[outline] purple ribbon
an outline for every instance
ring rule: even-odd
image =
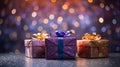
[[[56,31],[55,33],[57,37],[63,37],[70,36],[71,35],[70,31]]]

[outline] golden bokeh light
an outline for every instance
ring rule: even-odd
[[[55,0],[51,0],[52,3],[55,3],[57,1]]]
[[[93,0],[88,0],[89,3],[93,3]]]
[[[62,7],[63,10],[67,10],[68,9],[68,5],[66,4],[65,3]]]
[[[63,17],[61,16],[60,15],[57,19],[58,24],[61,24],[63,20]]]
[[[33,11],[35,12],[32,12],[32,17],[36,17],[37,16],[37,12]]]
[[[50,14],[49,17],[50,20],[53,20],[54,18],[54,14]]]
[[[11,13],[14,14],[16,13],[16,9],[14,9],[16,8],[12,9]]]
[[[69,13],[73,14],[75,12],[73,8],[70,8],[69,11]]]
[[[101,16],[99,19],[100,24],[101,23],[105,22],[104,21],[104,20]]]
[[[76,21],[72,24],[76,27],[79,27],[80,23],[79,25],[79,22]]]
[[[44,24],[48,24],[49,21],[46,17],[43,21]]]

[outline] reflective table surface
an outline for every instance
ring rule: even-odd
[[[35,58],[33,59],[25,57],[24,54],[0,54],[0,67],[120,67],[120,53],[110,53],[109,58],[102,58],[92,59],[80,58],[76,58],[76,60],[47,60],[44,58]]]

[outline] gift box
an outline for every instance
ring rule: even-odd
[[[46,59],[75,59],[76,55],[77,48],[76,45],[76,38],[74,37],[49,37],[51,38],[46,38],[45,43],[46,44],[45,47],[45,52],[46,54],[45,55]]]
[[[45,41],[41,40],[29,39],[25,39],[24,44],[25,42],[25,55],[26,57],[35,58],[40,58],[45,57]]]
[[[77,40],[77,48],[78,56],[80,57],[93,58],[106,57],[108,57],[108,51],[109,53],[108,48],[108,43],[109,41],[105,39],[100,39],[102,40]]]

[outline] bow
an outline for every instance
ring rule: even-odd
[[[32,39],[43,40],[45,40],[45,38],[48,38],[48,34],[42,33],[36,33],[38,34],[33,34]]]
[[[93,33],[92,35],[87,33],[82,37],[82,40],[100,40],[101,38],[100,34]]]
[[[70,36],[71,35],[70,31],[56,31],[55,33],[57,37],[63,37]]]

